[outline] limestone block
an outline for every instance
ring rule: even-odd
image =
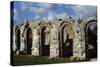
[[[56,45],[54,46],[50,46],[50,57],[55,58],[59,57],[59,50],[58,46],[56,46],[58,44],[53,44],[51,45]]]
[[[40,42],[39,37],[38,31],[39,33],[38,29],[34,29],[33,36],[34,34],[33,38],[33,42],[31,50],[33,51],[31,51],[32,55],[37,56],[39,56],[39,40]]]
[[[24,51],[25,47],[24,38],[23,36],[21,39],[20,51]]]
[[[19,55],[20,54],[18,49],[16,52],[16,55]]]
[[[77,45],[74,45],[73,51],[74,57],[77,57],[81,59],[79,60],[83,60],[85,57],[85,41],[83,36],[82,38],[82,34],[81,36],[82,32],[81,30],[78,34],[77,32],[77,38],[76,38],[74,43]]]
[[[33,49],[32,47],[32,55],[37,56],[39,56],[39,48],[38,47],[34,47]]]
[[[24,51],[25,47],[25,44],[24,39],[25,41],[24,36],[24,28],[26,27],[22,26],[21,29],[20,41],[21,42],[20,47],[20,51]]]
[[[12,47],[14,52],[15,52],[17,48],[16,49],[15,37],[15,33],[13,36],[13,47]]]
[[[51,38],[50,51],[50,58],[55,58],[59,57],[59,39],[58,41],[59,36],[58,29],[56,29],[55,27],[51,29]]]

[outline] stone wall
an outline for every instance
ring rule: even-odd
[[[27,49],[26,45],[28,45],[26,39],[27,39],[26,34],[27,28],[30,28],[32,32],[32,40],[31,55],[37,56],[41,56],[42,50],[43,49],[42,46],[43,44],[41,43],[43,38],[41,38],[42,34],[42,31],[41,31],[43,27],[47,27],[46,28],[45,32],[44,30],[45,34],[44,45],[49,45],[49,56],[47,57],[54,58],[59,58],[63,56],[63,48],[62,48],[64,43],[63,42],[63,37],[64,39],[65,44],[66,42],[67,44],[66,37],[68,41],[68,38],[72,40],[72,44],[71,42],[72,46],[71,45],[72,49],[72,53],[74,54],[70,55],[70,57],[74,58],[76,57],[80,59],[81,60],[87,59],[86,58],[86,34],[85,34],[87,25],[91,23],[91,24],[97,22],[97,18],[96,17],[92,17],[88,19],[80,19],[76,22],[77,21],[72,19],[74,18],[70,17],[67,17],[65,18],[60,21],[59,20],[53,21],[43,22],[45,21],[35,22],[34,20],[32,24],[32,22],[30,23],[26,23],[15,26],[17,27],[14,29],[13,42],[13,51],[17,52],[15,53],[17,54],[19,50],[19,55],[20,53],[21,52],[26,53],[26,47]],[[17,29],[20,29],[20,49],[18,50],[15,49],[17,49],[16,36]],[[63,30],[64,29],[64,33],[63,31],[62,33]],[[65,30],[64,28],[66,28]]]

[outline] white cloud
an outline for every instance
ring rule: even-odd
[[[13,11],[14,15],[13,17],[15,21],[16,20],[18,15],[16,14],[18,14],[16,9],[14,7]]]
[[[30,2],[21,2],[20,5],[21,10],[29,10],[29,6],[30,7],[34,4]]]
[[[52,6],[52,4],[48,3],[36,3],[35,7],[34,5],[33,7],[34,3],[31,3],[24,2],[20,3],[21,7],[20,5],[21,10],[28,10],[32,12],[40,14],[44,13],[49,10],[49,8],[53,7]]]
[[[27,3],[23,2],[21,2],[21,8],[20,6],[21,10],[26,10],[28,6],[27,7]]]
[[[40,14],[44,13],[48,10],[47,9],[39,7],[30,7],[29,11],[30,10],[32,12]]]
[[[50,3],[38,3],[37,5],[40,7],[47,8],[51,8],[52,6],[52,4]]]
[[[61,18],[62,19],[66,16],[68,15],[64,12],[60,13],[52,12],[54,11],[49,11],[47,16],[42,19],[47,20],[55,20]]]
[[[36,19],[38,19],[42,16],[38,15],[37,15],[33,18]]]
[[[73,6],[72,8],[74,11],[76,15],[76,16],[81,17],[85,17],[96,16],[97,14],[97,7],[93,6],[84,6],[76,5],[78,6]]]

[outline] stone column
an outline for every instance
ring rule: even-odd
[[[32,55],[37,56],[39,56],[39,45],[40,39],[39,41],[40,36],[39,38],[39,32],[38,28],[35,28],[33,31],[33,42],[31,50],[32,49],[31,53],[32,51]]]
[[[24,26],[21,26],[21,30],[20,39],[20,44],[21,42],[20,46],[20,50],[22,53],[25,49],[25,44],[24,40],[25,40],[24,34],[25,30],[24,32]]]
[[[50,58],[59,58],[59,32],[57,28],[55,26],[55,24],[51,30],[51,37],[50,50]]]
[[[82,60],[86,59],[85,56],[86,58],[85,49],[85,44],[86,46],[85,41],[85,34],[84,29],[81,24],[81,28],[80,26],[81,29],[80,34],[81,38],[80,36],[80,45],[81,43],[80,52],[80,60]]]
[[[13,42],[12,46],[13,52],[15,52],[17,48],[16,49],[16,45],[15,40],[16,42],[15,36],[16,38],[15,31],[15,27],[13,30],[13,36],[12,36],[13,38]]]
[[[84,60],[85,58],[85,33],[83,27],[82,29],[82,25],[78,26],[77,26],[76,30],[77,28],[75,37],[74,41],[73,52],[73,56],[74,58],[77,57],[77,60]]]

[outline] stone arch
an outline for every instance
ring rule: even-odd
[[[92,18],[88,20],[85,24],[85,31],[84,29],[85,33],[85,45],[86,43],[85,47],[86,57],[88,59],[93,58],[97,58],[97,19],[96,18]],[[92,29],[90,27],[95,24],[96,25],[95,30],[96,31],[90,30]],[[94,29],[94,28],[93,27],[93,29]]]
[[[73,46],[74,42],[75,34],[73,27],[74,26],[70,23],[66,21],[65,21],[61,23],[60,26],[60,45],[61,43],[60,47],[60,51],[61,57],[69,57],[73,56]]]
[[[49,25],[43,24],[41,24],[40,27],[40,55],[43,56],[49,56],[50,54],[50,31],[49,31],[50,29]]]
[[[20,28],[17,27],[15,32],[16,34],[16,41],[15,39],[16,45],[16,50],[19,51],[20,49],[20,44],[21,44],[20,40],[20,36],[21,32],[20,34]]]
[[[26,34],[25,39],[25,43],[26,43],[25,47],[26,55],[30,55],[31,53],[32,42],[33,38],[32,39],[33,35],[32,37],[32,31],[31,27],[27,27],[25,33],[26,31],[25,36]]]

